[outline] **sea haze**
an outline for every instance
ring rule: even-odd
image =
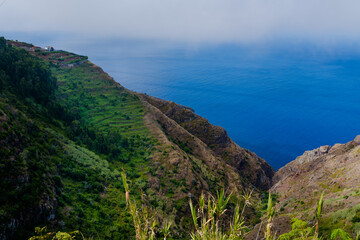
[[[298,44],[289,41],[273,44],[238,45],[234,44],[211,45],[205,46],[201,45],[175,44],[146,41],[107,40],[83,41],[58,40],[53,44],[55,48],[62,48],[89,56],[91,61],[100,66],[120,83],[127,88],[191,107],[198,114],[208,119],[211,123],[225,128],[233,140],[241,146],[254,152],[267,161],[277,170],[304,152],[321,146],[348,142],[360,133],[360,56],[359,49],[350,45],[342,46],[334,45],[326,47],[304,43]],[[43,44],[48,43],[39,37]]]

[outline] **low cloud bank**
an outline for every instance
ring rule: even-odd
[[[87,0],[78,0],[74,1],[66,0],[58,1],[50,0],[7,0],[0,8],[0,31],[50,31],[59,32],[63,31],[96,36],[109,37],[166,40],[189,42],[198,42],[221,43],[230,42],[251,43],[282,38],[316,40],[321,42],[354,41],[360,39],[360,1],[356,0],[234,0],[155,0],[148,1],[140,0],[107,0],[103,1]]]

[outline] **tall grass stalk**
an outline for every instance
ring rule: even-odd
[[[324,191],[321,195],[319,200],[317,204],[315,215],[315,237],[318,238],[319,234],[319,222],[320,220],[323,207],[323,203]]]
[[[272,240],[276,238],[276,236],[274,236],[271,230],[272,228],[272,223],[275,213],[275,208],[273,204],[271,193],[269,192],[268,202],[267,211],[267,223],[265,233],[265,239],[268,240]]]
[[[139,209],[136,202],[130,199],[130,190],[127,181],[126,175],[123,171],[121,174],[125,191],[125,195],[127,207],[132,217],[135,229],[135,236],[137,240],[152,240],[156,239],[156,234],[162,232],[165,240],[166,240],[170,233],[171,222],[166,222],[162,228],[163,229],[158,229],[159,223],[154,213],[143,204],[142,203]],[[143,203],[144,202],[143,195],[142,196]]]
[[[206,198],[202,193],[199,199],[199,205],[196,210],[190,198],[189,202],[190,208],[195,230],[190,236],[192,240],[240,240],[244,239],[245,233],[246,228],[244,218],[242,215],[243,211],[240,212],[240,207],[238,204],[235,209],[231,220],[227,223],[225,223],[224,215],[227,210],[226,208],[232,194],[225,196],[224,189],[217,193],[217,199],[210,195]]]

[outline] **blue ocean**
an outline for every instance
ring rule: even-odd
[[[250,45],[230,44],[174,44],[149,41],[112,40],[90,41],[61,41],[54,38],[46,40],[39,37],[31,42],[35,44],[50,45],[89,56],[90,60],[100,66],[126,88],[176,102],[193,108],[196,113],[208,119],[212,124],[224,127],[230,136],[237,144],[254,152],[271,164],[276,170],[306,151],[325,145],[331,145],[350,141],[360,134],[360,50],[352,45],[340,46],[318,46],[308,43],[296,43],[288,42],[272,44],[254,44]],[[30,43],[30,39],[21,39]]]

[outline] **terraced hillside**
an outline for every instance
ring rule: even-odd
[[[136,95],[132,94],[117,83],[98,67],[89,62],[87,62],[75,67],[71,68],[52,67],[53,75],[59,80],[57,82],[59,87],[61,99],[74,108],[73,111],[78,112],[86,123],[91,125],[100,131],[107,132],[115,130],[127,136],[132,137],[138,135],[147,136],[149,133],[143,122],[144,110],[142,103]]]

